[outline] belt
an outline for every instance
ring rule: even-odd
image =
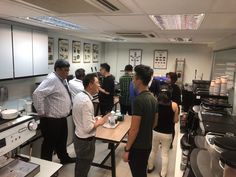
[[[91,141],[95,139],[95,136],[90,137],[86,138],[80,138],[77,136],[76,135],[77,139],[84,141]]]

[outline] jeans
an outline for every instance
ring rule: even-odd
[[[167,175],[168,165],[169,151],[172,140],[172,134],[167,134],[161,133],[154,131],[153,132],[153,136],[152,149],[148,162],[148,168],[151,169],[154,167],[155,159],[156,161],[157,152],[159,148],[160,142],[161,144],[162,163],[161,176],[165,177]]]
[[[128,113],[128,115],[132,115],[131,107],[129,104],[129,106],[121,104],[120,103],[121,113],[121,114],[126,115],[127,111]]]
[[[41,158],[47,160],[52,161],[52,157],[54,150],[57,154],[57,155],[61,162],[66,161],[69,157],[66,149],[67,145],[67,138],[68,134],[67,119],[65,118],[48,118],[44,117],[40,119],[40,124],[41,132],[43,137],[43,141],[41,149]]]
[[[130,151],[129,156],[129,164],[131,171],[133,177],[147,177],[147,166],[148,160],[150,153],[151,149],[145,150],[147,149],[133,149],[133,147]]]
[[[76,155],[75,173],[75,177],[87,177],[89,171],[94,158],[95,152],[95,139],[94,137],[91,141],[79,139],[75,134],[74,139],[74,147]]]

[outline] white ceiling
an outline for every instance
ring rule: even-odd
[[[147,34],[153,33],[157,36],[154,38],[147,38],[143,39],[131,38],[126,38],[126,42],[142,42],[165,43],[170,42],[167,38],[186,37],[191,37],[194,43],[212,44],[236,33],[236,0],[107,0],[122,9],[116,13],[102,9],[99,5],[95,4],[96,0],[18,0],[0,0],[0,18],[31,24],[37,26],[43,26],[46,28],[53,28],[44,25],[31,22],[27,22],[16,17],[28,17],[43,16],[47,15],[52,16],[56,16],[63,19],[80,25],[86,28],[88,30],[80,31],[63,31],[66,33],[71,34],[85,38],[109,42],[114,38],[121,37],[115,33],[119,32],[139,32]],[[205,13],[206,15],[204,20],[198,30],[172,31],[164,31],[159,29],[150,19],[148,15],[190,14],[193,13]],[[31,4],[25,2],[35,3]]]

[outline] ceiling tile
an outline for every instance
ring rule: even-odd
[[[210,12],[221,12],[228,13],[232,12],[236,13],[236,1],[234,0],[215,0],[213,4],[211,10],[210,8]]]
[[[236,14],[230,13],[226,14],[207,14],[200,27],[200,29],[216,29],[214,30],[220,29],[224,30],[231,29],[236,29]]]
[[[157,14],[155,15],[162,14],[166,15],[171,14],[176,14],[195,13],[203,13],[205,12],[211,7],[212,3],[215,0],[134,0],[139,6],[142,9],[148,14]]]
[[[74,17],[61,17],[64,19],[69,21],[80,25],[89,29],[98,31],[98,32],[108,31],[121,30],[118,25],[107,22],[100,18],[96,16],[78,16]]]
[[[99,16],[103,19],[108,22],[112,24],[115,24],[124,30],[135,31],[149,31],[154,29],[158,29],[158,27],[150,20],[148,16],[144,15],[136,15],[134,16]]]

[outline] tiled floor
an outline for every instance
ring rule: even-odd
[[[179,141],[180,137],[178,125],[176,125],[176,137],[174,143],[173,148],[169,153],[169,162],[168,177],[182,177],[182,173],[179,169],[180,167],[181,151],[179,145]],[[132,177],[130,171],[128,164],[123,162],[121,158],[122,153],[124,148],[124,144],[120,144],[116,151],[116,169],[117,177]],[[109,152],[107,148],[107,144],[97,141],[96,144],[96,153],[94,161],[99,162],[101,162],[108,152]],[[88,177],[111,177],[111,172],[100,168],[92,167],[90,170]],[[74,177],[74,164],[70,164],[62,167],[62,168],[59,172],[59,177]],[[150,174],[148,174],[148,177],[159,177],[158,172],[160,171],[161,163],[160,152],[159,152],[157,157],[156,167],[155,171]],[[68,151],[70,154],[70,156],[75,156],[73,145],[72,145],[68,147]],[[110,161],[110,158],[107,162],[108,165]],[[177,153],[178,157],[176,159],[176,155]],[[54,160],[57,161],[57,159]]]

